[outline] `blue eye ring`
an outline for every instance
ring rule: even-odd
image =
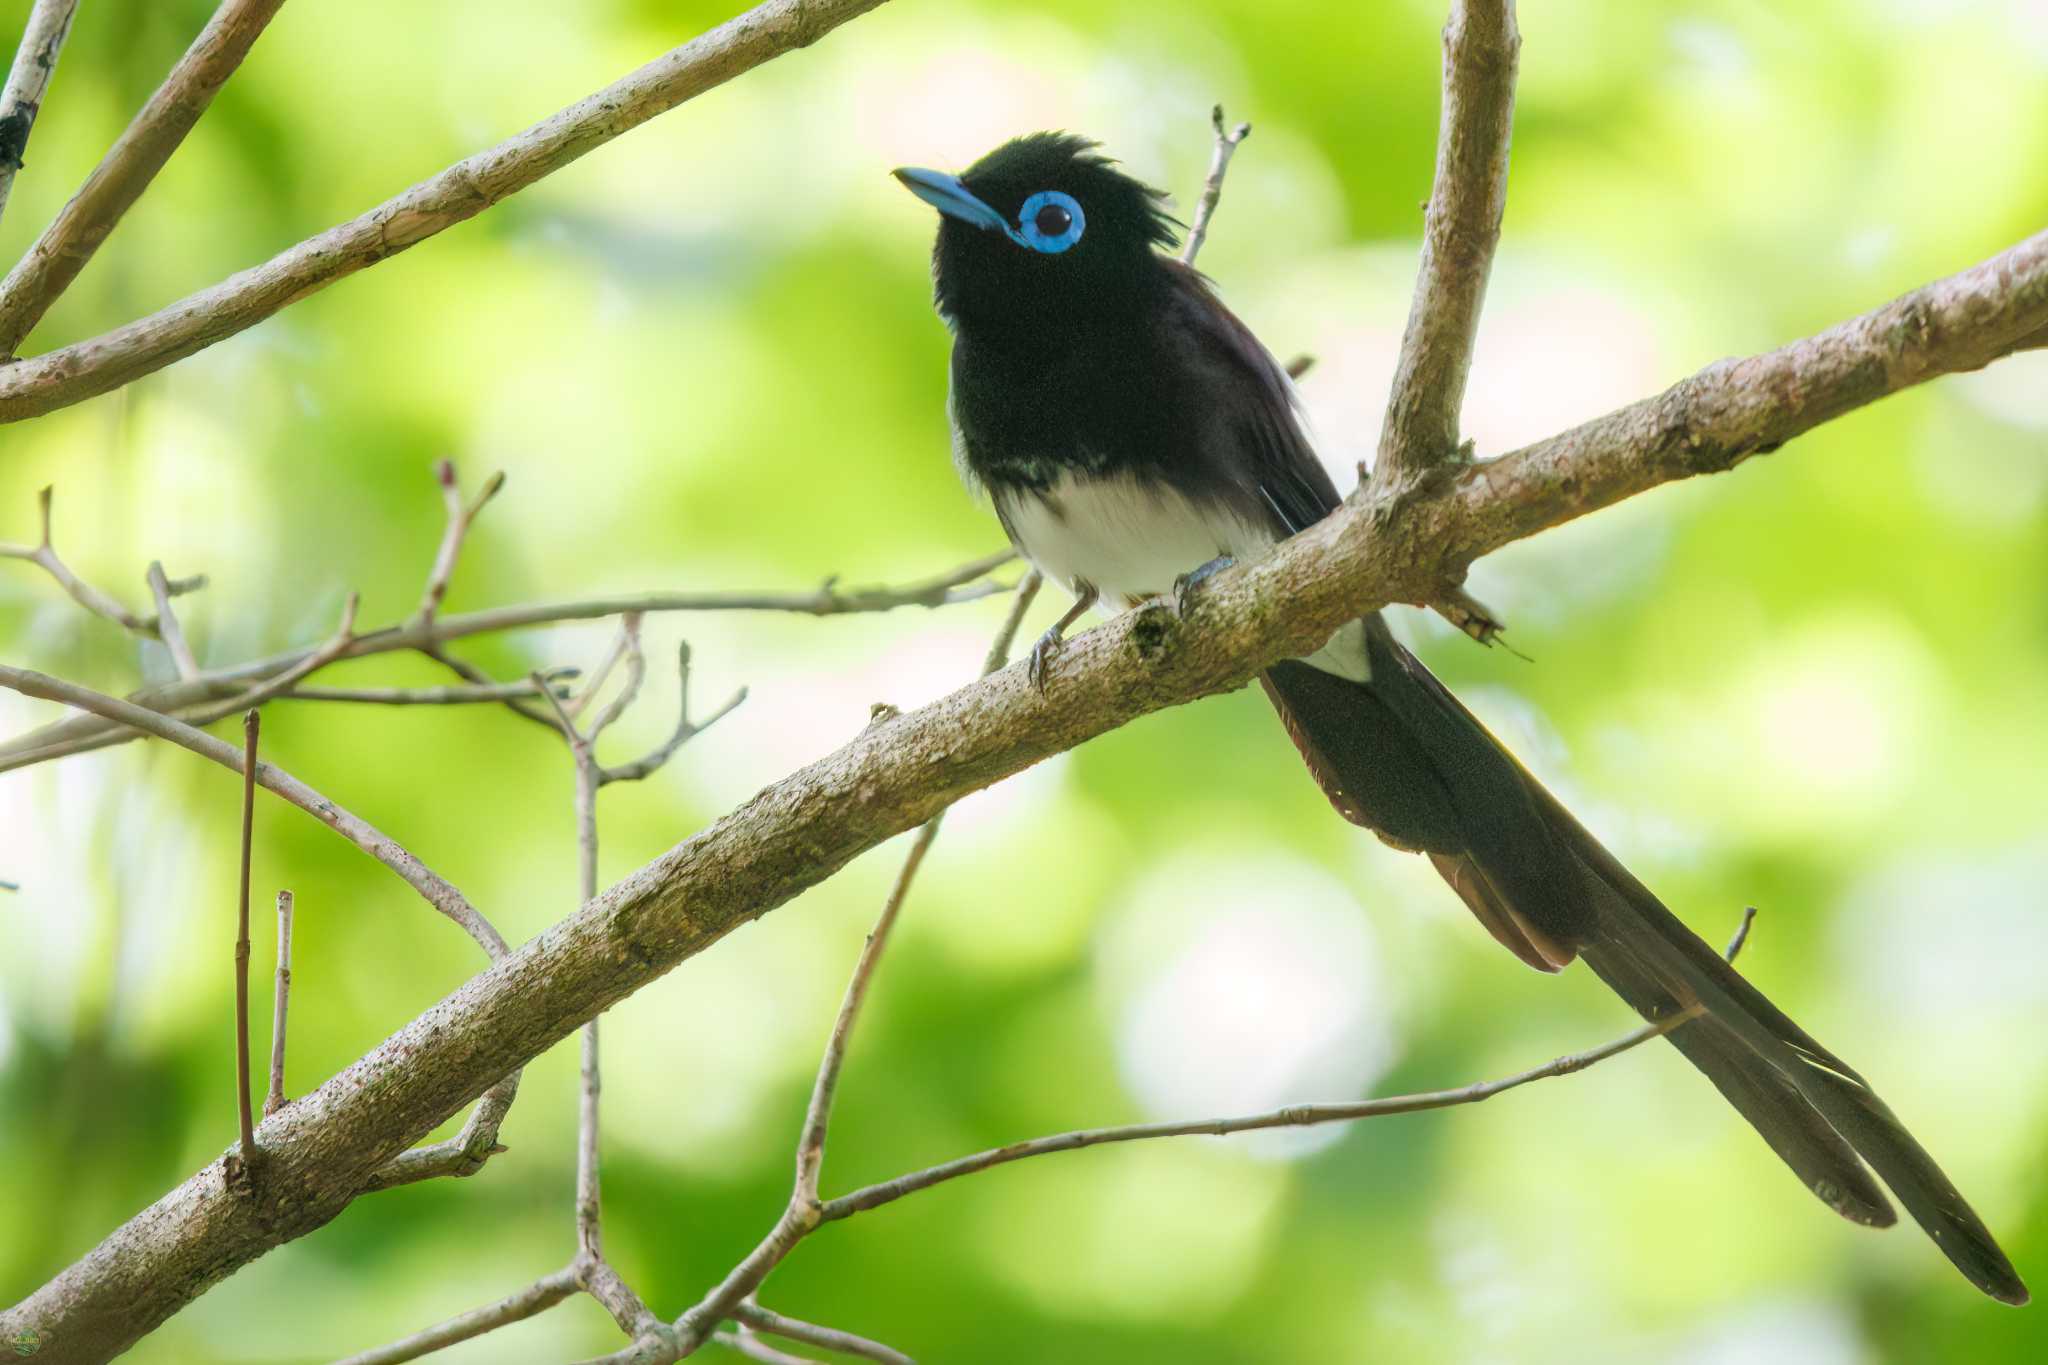
[[[1018,213],[1019,231],[1011,234],[1024,245],[1042,254],[1060,254],[1075,245],[1085,233],[1086,219],[1080,204],[1072,197],[1060,191],[1039,191],[1025,200]],[[1045,230],[1055,226],[1063,216],[1066,225],[1056,231]]]

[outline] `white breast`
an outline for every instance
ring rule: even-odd
[[[1248,559],[1271,547],[1275,538],[1263,527],[1248,524],[1217,503],[1196,502],[1161,483],[1122,476],[1090,477],[1066,474],[1044,492],[1008,489],[995,492],[997,504],[1024,554],[1047,576],[1074,592],[1089,584],[1112,606],[1126,606],[1171,591],[1177,578],[1222,555]]]
[[[1088,477],[1068,473],[1043,492],[1013,489],[993,490],[995,501],[1023,554],[1048,577],[1078,596],[1083,584],[1094,587],[1107,609],[1120,609],[1172,591],[1178,578],[1220,556],[1249,560],[1274,545],[1275,537],[1267,527],[1242,520],[1220,503],[1195,501],[1155,480],[1143,484],[1127,476]],[[1340,630],[1328,645],[1306,661],[1359,682],[1369,678],[1362,628],[1355,623]]]

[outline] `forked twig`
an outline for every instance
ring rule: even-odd
[[[1237,148],[1252,131],[1249,122],[1239,123],[1234,130],[1226,129],[1223,107],[1219,103],[1211,110],[1215,138],[1210,167],[1181,256],[1181,263],[1192,266],[1206,239],[1210,221],[1220,201],[1222,187],[1229,163]]]

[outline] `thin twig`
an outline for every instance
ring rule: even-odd
[[[819,1211],[820,1223],[836,1221],[963,1176],[1031,1157],[1101,1145],[1188,1135],[1218,1136],[1281,1127],[1298,1127],[1359,1120],[1473,1104],[1539,1080],[1577,1073],[1672,1031],[1704,1013],[1697,1002],[1598,1047],[1558,1057],[1542,1065],[1502,1078],[1452,1089],[1342,1103],[1294,1105],[1256,1115],[1134,1125],[1068,1132],[983,1151],[869,1186],[823,1204]],[[1757,911],[1748,907],[1723,956],[1732,963],[1745,945]]]
[[[689,715],[690,647],[685,640],[678,647],[678,722],[668,739],[638,759],[623,765],[597,767],[597,779],[600,787],[614,782],[643,780],[665,765],[681,746],[712,726],[746,700],[749,691],[743,685],[702,722],[693,722]],[[593,738],[598,727],[592,725]]]
[[[823,1052],[797,1145],[795,1178],[789,1203],[769,1234],[708,1295],[676,1321],[675,1332],[684,1355],[705,1339],[739,1302],[751,1295],[798,1242],[819,1224],[819,1181],[831,1111],[850,1036],[911,883],[938,832],[943,808],[920,827],[885,904],[859,955]],[[1010,608],[985,657],[981,677],[1002,669],[1020,626],[1042,583],[1035,569],[1019,583]]]
[[[1505,624],[1495,617],[1491,610],[1461,587],[1446,590],[1431,605],[1444,619],[1481,645],[1490,646],[1499,643],[1499,638],[1506,628]]]
[[[607,771],[595,757],[595,740],[635,702],[646,670],[638,613],[626,613],[612,651],[598,669],[596,682],[576,702],[566,701],[544,685],[538,672],[532,676],[570,753],[574,769],[574,804],[579,855],[579,897],[584,904],[596,899],[598,887],[598,831],[595,800],[601,787],[613,780],[637,780],[659,769],[686,740],[705,727],[691,725],[688,718],[689,647],[680,647],[681,718],[673,738],[638,763]],[[572,1266],[578,1285],[600,1303],[629,1338],[661,1353],[672,1349],[673,1334],[605,1258],[602,1243],[600,1104],[602,1088],[599,1019],[591,1018],[581,1029],[577,1176],[574,1208],[577,1249]],[[577,716],[623,657],[627,669],[621,688],[584,729],[578,726]],[[743,692],[717,714],[723,715],[744,696]]]
[[[409,850],[270,762],[256,764],[255,782],[310,814],[396,873],[438,911],[459,924],[497,961],[510,951],[504,939],[452,884],[431,871]],[[189,725],[145,708],[30,670],[0,664],[0,687],[88,711],[169,741],[240,773],[244,759],[233,747]]]
[[[500,1301],[464,1313],[380,1348],[350,1356],[336,1365],[399,1365],[536,1315],[562,1302],[578,1290],[573,1269],[565,1268],[543,1278]]]
[[[614,657],[623,656],[625,670],[619,690],[599,711],[588,726],[587,739],[593,743],[603,731],[609,728],[636,700],[645,677],[646,665],[640,636],[642,615],[636,611],[621,615]],[[688,648],[686,644],[683,648],[686,671]],[[603,671],[608,673],[612,665],[609,658]],[[564,718],[573,719],[572,715],[564,710]],[[597,690],[594,684],[591,695]]]
[[[254,799],[261,714],[253,708],[244,716],[243,785],[237,937],[235,943],[236,1047],[237,1089],[243,1169],[252,1171],[256,1153],[254,1134],[249,1022],[250,894]]]
[[[157,635],[169,652],[181,680],[189,681],[199,677],[201,671],[186,640],[171,604],[171,586],[160,561],[152,561],[145,574],[157,607]]]
[[[1378,449],[1375,477],[1397,487],[1421,476],[1429,467],[1456,458],[1459,448],[1459,418],[1490,269],[1504,211],[1519,38],[1513,0],[1452,0],[1443,38],[1443,95],[1434,182],[1428,207],[1417,281]]]
[[[335,632],[329,640],[290,668],[217,704],[199,709],[186,718],[189,724],[202,727],[235,711],[258,707],[272,699],[291,690],[301,679],[337,660],[345,654],[354,637],[354,624],[359,605],[359,594],[351,593],[344,601],[342,613]]]
[[[746,1358],[764,1365],[818,1365],[813,1359],[783,1351],[760,1339],[749,1330],[743,1327],[735,1331],[720,1331],[713,1334],[712,1340]]]
[[[767,0],[524,131],[435,175],[345,223],[300,242],[269,260],[120,328],[0,369],[0,422],[22,420],[108,392],[242,331],[349,274],[383,261],[479,213],[644,122],[785,52],[810,44],[840,25],[878,6],[883,0]],[[0,315],[1,337],[25,333],[17,306]],[[0,288],[46,303],[48,288],[23,286]]]
[[[881,911],[865,941],[848,984],[822,1056],[798,1141],[793,1202],[816,1205],[830,1115],[850,1037],[911,885],[939,831],[943,810],[920,827]],[[984,659],[981,677],[1000,670],[1007,661],[1008,653],[1041,584],[1035,570],[1019,586],[1011,606]]]
[[[869,1186],[823,1203],[819,1213],[821,1223],[840,1220],[957,1178],[1030,1157],[1100,1145],[1188,1135],[1220,1136],[1279,1127],[1301,1127],[1418,1112],[1477,1103],[1535,1081],[1576,1073],[1670,1031],[1700,1013],[1697,1004],[1590,1051],[1561,1056],[1541,1066],[1496,1080],[1451,1089],[1345,1103],[1295,1105],[1256,1115],[1132,1125],[1067,1132],[987,1150]]]
[[[625,617],[621,617],[622,627],[614,636],[608,652],[592,672],[586,685],[575,696],[565,698],[564,711],[571,720],[579,719],[585,710],[595,701],[609,681],[612,673],[626,653],[629,647],[637,647],[637,633],[631,636],[622,628]],[[632,619],[639,621],[638,613],[633,613]]]
[[[508,682],[418,687],[360,687],[296,686],[276,696],[273,700],[329,702],[398,707],[411,706],[440,706],[494,703],[510,700],[539,698],[545,689],[559,692],[558,681],[578,676],[575,668],[547,669],[542,684],[525,679]]]
[[[732,1317],[746,1327],[843,1354],[893,1365],[914,1365],[912,1358],[881,1343],[842,1330],[814,1324],[770,1310],[749,1299],[735,1306]]]
[[[19,47],[4,84],[0,84],[0,214],[4,214],[16,173],[25,166],[24,157],[32,129],[71,27],[78,0],[36,0],[29,13]],[[0,343],[0,355],[5,355],[9,348]]]
[[[440,1142],[415,1147],[399,1153],[367,1177],[361,1188],[364,1193],[384,1190],[439,1177],[466,1178],[482,1170],[490,1157],[508,1150],[496,1140],[502,1124],[515,1098],[522,1073],[515,1071],[501,1078],[481,1096],[459,1133]]]
[[[1012,550],[966,562],[935,577],[898,586],[839,591],[830,577],[816,590],[804,593],[661,593],[512,606],[438,617],[427,627],[403,624],[357,635],[339,659],[352,659],[401,650],[426,652],[457,671],[473,686],[493,686],[493,681],[451,656],[431,654],[432,644],[476,635],[572,621],[600,619],[632,612],[777,611],[819,616],[886,611],[907,606],[937,607],[976,600],[1011,590],[986,576],[1016,557]],[[0,745],[0,772],[124,743],[141,737],[132,730],[92,717],[78,717],[48,725]],[[158,684],[138,690],[127,700],[155,711],[172,714],[217,698],[224,683],[265,679],[302,662],[314,649],[300,648],[239,665],[213,670],[194,680]],[[554,722],[535,712],[532,717],[553,729]]]
[[[284,1087],[288,1009],[291,980],[291,953],[294,894],[289,890],[280,890],[276,896],[277,942],[272,1038],[268,1089],[263,1109],[266,1118],[283,1108],[287,1101]]]
[[[443,495],[446,517],[443,534],[418,607],[408,625],[427,631],[433,639],[431,628],[446,594],[469,531],[482,510],[505,485],[504,471],[494,472],[483,484],[474,498],[467,501],[462,497],[454,461],[444,458],[435,463],[434,473]]]
[[[58,216],[0,284],[0,355],[11,353],[66,288],[173,153],[241,61],[283,0],[224,0],[219,9]]]
[[[1249,122],[1240,122],[1234,130],[1227,130],[1222,104],[1212,107],[1212,126],[1215,134],[1212,158],[1203,189],[1181,256],[1181,263],[1192,266],[1206,238],[1210,221],[1218,205],[1229,162],[1239,145],[1252,132]]]
[[[138,616],[108,594],[84,581],[74,574],[54,550],[52,534],[53,487],[45,485],[38,493],[40,536],[39,543],[33,546],[0,542],[0,558],[12,558],[34,563],[52,576],[67,595],[90,612],[103,617],[144,638],[158,639],[158,628],[156,619]]]

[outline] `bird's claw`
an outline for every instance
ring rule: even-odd
[[[1193,602],[1193,594],[1199,586],[1216,573],[1233,566],[1236,562],[1233,556],[1220,555],[1188,573],[1176,577],[1170,597],[1176,616],[1185,617]]]
[[[1047,689],[1047,667],[1052,654],[1056,652],[1063,642],[1063,634],[1059,627],[1055,626],[1046,630],[1030,649],[1027,665],[1027,678],[1034,689],[1043,695]]]

